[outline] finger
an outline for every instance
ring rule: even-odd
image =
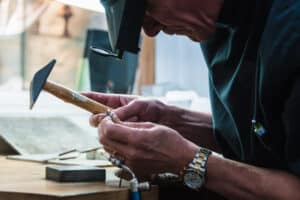
[[[124,95],[108,94],[92,92],[82,92],[81,94],[85,96],[103,104],[112,108],[117,108],[124,105],[128,104],[131,101],[136,98],[136,97],[128,95]]]
[[[124,160],[124,164],[127,166],[140,176],[141,174],[143,177],[147,177],[144,175],[149,175],[147,171],[146,174],[143,170],[144,168],[143,164],[142,164],[145,158],[145,156],[144,158],[145,153],[143,150],[137,149],[129,145],[124,144],[108,140],[103,143],[105,149],[107,149],[107,151],[111,151],[111,149],[114,149],[117,153],[115,157],[118,159],[123,160]]]
[[[128,104],[118,108],[114,110],[114,113],[123,121],[127,121],[129,119],[134,118],[138,118],[139,115],[143,112],[144,112],[144,103],[142,102],[133,101],[129,103]]]
[[[152,128],[156,125],[150,122],[123,122],[123,125],[133,128],[137,128],[148,129]]]
[[[126,124],[122,123],[122,124],[111,122],[113,121],[109,118],[107,117],[102,120],[102,121],[99,126],[99,130],[102,134],[101,136],[105,138],[126,144],[135,144],[143,134],[144,133],[148,131],[146,127],[134,127],[126,126]]]
[[[135,151],[132,146],[123,143],[112,141],[114,140],[100,139],[100,143],[104,146],[105,151],[106,151],[111,155],[117,158],[121,160],[130,160],[134,159],[131,157],[135,157]],[[114,155],[111,154],[116,154]]]
[[[138,122],[138,117],[136,116],[134,117],[132,117],[125,120],[123,121],[130,122]]]
[[[93,127],[98,127],[99,123],[107,116],[107,114],[101,113],[100,114],[92,115],[89,120],[90,125]]]
[[[108,112],[110,113],[101,113],[94,115],[91,116],[89,120],[91,126],[96,127],[98,127],[99,123],[106,117],[108,116],[111,117],[112,121],[113,121],[117,123],[122,123],[121,121],[116,114],[112,111]]]
[[[103,147],[103,148],[105,151],[106,152],[110,155],[111,155],[115,154],[113,153],[117,151],[111,149],[110,147],[104,146]]]
[[[111,147],[103,146],[104,150],[111,156],[115,158],[120,160],[124,160],[124,156],[123,158],[122,155],[120,155],[117,151],[110,148]]]

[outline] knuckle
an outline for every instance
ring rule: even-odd
[[[132,101],[132,105],[139,107],[140,107],[144,105],[144,101],[140,99],[137,99]]]

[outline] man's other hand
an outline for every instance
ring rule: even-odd
[[[98,128],[99,138],[100,142],[104,147],[107,152],[114,154],[121,158],[125,158],[125,164],[131,168],[139,177],[154,174],[166,172],[179,173],[193,158],[198,149],[196,145],[182,137],[178,132],[168,127],[148,122],[130,122],[114,123],[109,117],[105,117],[101,122]]]

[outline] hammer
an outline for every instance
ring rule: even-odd
[[[111,119],[117,123],[121,123],[121,121],[116,117],[114,115],[111,111],[112,109],[102,104],[84,96],[70,89],[58,84],[51,81],[47,80],[57,60],[53,59],[53,60],[37,72],[36,73],[33,78],[30,85],[30,109],[32,109],[40,94],[42,90],[47,92],[68,103],[72,104],[81,108],[94,114],[102,113],[106,113]],[[120,178],[119,186],[121,186],[122,178]],[[113,158],[121,163],[123,161]]]
[[[109,113],[111,109],[108,107],[82,95],[72,90],[54,82],[47,80],[57,60],[53,60],[37,72],[34,76],[31,82],[30,87],[30,109],[32,109],[40,94],[42,90],[44,90],[49,93],[66,102],[72,104],[81,108],[94,114],[103,113]]]

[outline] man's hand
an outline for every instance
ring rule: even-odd
[[[117,152],[117,156],[125,159],[125,164],[131,168],[138,176],[142,176],[165,172],[179,173],[193,158],[198,149],[197,146],[184,138],[176,131],[165,126],[158,125],[153,123],[141,123],[133,122],[115,123],[108,117],[103,119],[98,128],[100,141],[108,152]]]
[[[200,146],[208,148],[221,153],[219,148],[217,146],[212,130],[212,124],[211,115],[179,108],[174,106],[166,105],[156,100],[147,100],[139,98],[135,96],[94,93],[82,93],[86,96],[114,109],[114,112],[121,121],[134,122],[151,122],[167,126],[175,130],[187,139]],[[99,114],[91,116],[90,123],[92,126],[96,127],[107,114]]]
[[[109,107],[113,108],[114,112],[121,121],[142,122],[155,122],[159,123],[162,117],[166,110],[166,105],[156,100],[149,100],[141,99],[137,97],[128,95],[116,95],[112,94],[92,93],[81,93],[84,95]],[[93,115],[90,119],[90,124],[95,127],[97,127],[99,123],[105,116],[105,114],[99,114]]]

